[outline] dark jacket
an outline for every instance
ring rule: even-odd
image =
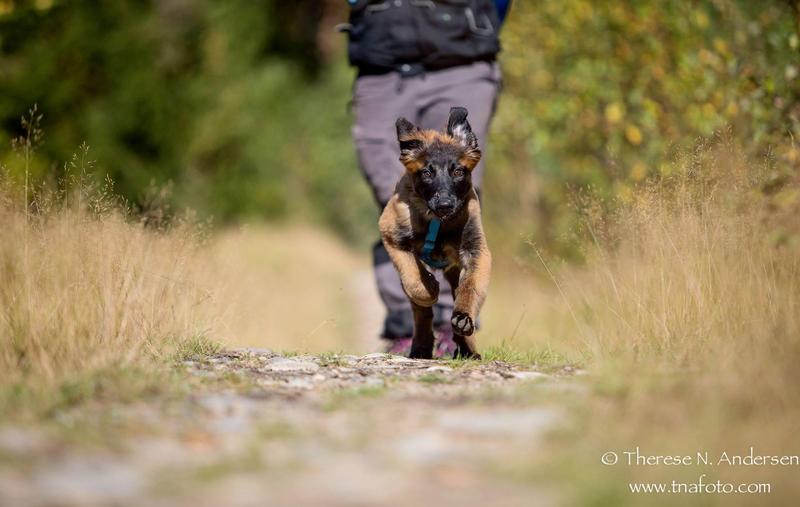
[[[360,74],[374,74],[396,71],[408,75],[481,61],[493,61],[500,50],[498,34],[500,23],[494,0],[356,0],[352,5],[349,26],[349,63],[359,68]]]

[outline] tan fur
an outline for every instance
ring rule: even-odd
[[[478,231],[481,240],[476,252],[461,252],[461,270],[454,298],[455,304],[454,311],[466,313],[475,319],[485,299],[491,273],[491,254],[486,243],[482,227],[479,202],[475,199],[468,202],[468,214]]]
[[[393,239],[394,224],[399,224],[403,227],[410,227],[409,205],[400,201],[395,194],[385,209],[379,221],[379,225],[386,249],[393,263],[399,272],[403,288],[411,301],[420,306],[430,307],[438,300],[439,286],[435,278],[424,266],[413,252],[401,249]]]
[[[445,133],[433,130],[418,130],[410,134],[399,137],[399,141],[406,141],[417,140],[422,141],[426,147],[435,143],[449,144],[460,146],[459,141],[450,135]],[[481,154],[479,150],[467,150],[464,156],[459,159],[459,163],[471,171],[480,160]],[[401,157],[401,161],[407,169],[413,173],[424,167],[424,158],[420,158],[412,154]]]

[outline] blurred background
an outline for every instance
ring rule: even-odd
[[[19,116],[35,103],[44,115],[40,125],[46,136],[30,164],[33,183],[59,185],[68,162],[84,140],[91,147],[89,171],[114,181],[114,189],[142,214],[192,210],[216,231],[209,247],[241,274],[233,290],[253,308],[278,308],[256,318],[232,320],[231,340],[262,343],[266,321],[280,320],[287,310],[274,289],[300,291],[322,277],[332,283],[315,285],[316,310],[295,320],[303,323],[271,333],[296,344],[316,334],[329,337],[322,344],[350,347],[356,326],[375,336],[381,315],[364,323],[364,315],[383,310],[376,304],[356,315],[355,305],[342,304],[341,295],[355,291],[355,301],[375,297],[369,273],[368,245],[375,241],[377,212],[358,169],[350,136],[352,118],[348,106],[354,73],[346,61],[346,36],[333,28],[348,18],[348,5],[342,0],[257,0],[217,2],[200,0],[0,1],[0,146],[20,134]],[[634,184],[671,172],[675,158],[692,153],[699,138],[720,133],[745,140],[747,156],[800,164],[792,139],[800,133],[800,19],[797,2],[785,0],[647,0],[620,2],[566,0],[558,2],[516,1],[502,31],[504,87],[489,143],[484,205],[490,242],[497,253],[498,272],[487,312],[487,336],[498,341],[510,337],[527,312],[519,301],[536,299],[524,291],[543,270],[531,242],[545,255],[580,263],[583,251],[575,226],[583,212],[574,202],[583,189],[609,200],[630,198]],[[24,178],[22,161],[8,150],[1,161],[16,180]],[[300,260],[296,242],[318,242],[319,257]]]

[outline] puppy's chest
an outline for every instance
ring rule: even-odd
[[[438,234],[428,255],[431,259],[439,261],[449,261],[456,264],[459,264],[459,249],[461,241],[462,232],[461,228],[456,230],[442,231]],[[417,257],[421,257],[425,250],[427,232],[423,231],[421,233],[415,234],[409,238],[408,245]]]

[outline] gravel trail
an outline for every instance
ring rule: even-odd
[[[572,377],[567,373],[551,375],[503,362],[475,363],[415,360],[384,354],[283,356],[264,349],[231,349],[199,361],[187,361],[183,365],[198,385],[178,400],[133,403],[114,408],[108,414],[122,430],[112,446],[66,443],[47,431],[20,427],[0,427],[0,505],[231,506],[299,505],[341,506],[442,505],[556,505],[559,501],[547,488],[528,479],[544,435],[565,420],[560,407],[547,401],[549,393],[569,387]]]

